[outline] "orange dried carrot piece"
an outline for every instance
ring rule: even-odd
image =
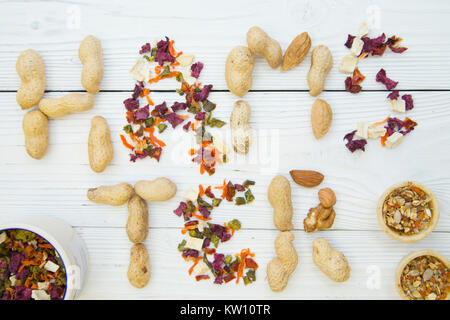
[[[122,144],[126,147],[132,150],[135,148],[127,142],[125,137],[121,134],[120,137],[122,141]]]

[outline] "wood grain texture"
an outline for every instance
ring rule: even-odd
[[[312,234],[296,231],[294,244],[299,256],[299,265],[291,275],[286,289],[280,293],[274,293],[269,288],[266,277],[266,264],[275,256],[273,242],[279,231],[269,230],[240,231],[228,242],[219,247],[221,253],[234,254],[244,248],[250,247],[259,266],[256,273],[257,281],[250,285],[230,283],[220,286],[208,281],[196,282],[194,277],[188,276],[188,270],[191,264],[184,261],[175,247],[183,238],[178,229],[150,229],[149,235],[145,243],[149,251],[152,276],[148,286],[140,290],[132,287],[128,282],[126,277],[130,244],[123,228],[77,228],[89,248],[90,271],[86,287],[79,298],[84,299],[241,299],[399,299],[395,287],[394,277],[397,266],[401,259],[411,252],[430,247],[444,255],[450,256],[450,249],[447,244],[450,240],[450,233],[435,233],[420,243],[412,244],[400,243],[383,235],[381,231],[323,231]],[[326,238],[333,247],[343,252],[349,261],[351,272],[349,280],[343,283],[335,283],[325,276],[314,264],[312,258],[312,241],[319,237]]]
[[[335,207],[337,214],[334,228],[345,230],[379,230],[376,218],[376,206],[379,195],[392,184],[404,180],[413,179],[425,184],[435,191],[441,205],[441,216],[437,230],[450,231],[449,208],[450,172],[434,169],[450,159],[449,152],[441,152],[437,157],[434,151],[450,145],[447,125],[450,114],[450,92],[415,92],[413,95],[416,107],[407,115],[420,123],[397,149],[384,149],[377,140],[370,140],[366,152],[351,154],[345,147],[342,138],[346,133],[355,129],[357,121],[380,121],[389,114],[386,92],[364,92],[358,95],[352,95],[346,92],[327,92],[321,95],[332,106],[334,119],[329,133],[319,141],[313,138],[309,114],[313,99],[308,93],[266,93],[252,92],[245,97],[253,109],[250,124],[255,131],[255,138],[248,157],[230,154],[231,162],[217,168],[217,173],[211,177],[199,174],[199,167],[191,163],[186,153],[192,146],[192,137],[179,128],[175,130],[170,128],[161,136],[168,144],[159,163],[149,159],[130,163],[127,150],[121,145],[119,135],[125,122],[122,102],[129,93],[99,93],[93,110],[49,121],[50,145],[46,156],[39,161],[29,158],[25,151],[23,134],[20,126],[22,113],[15,104],[13,92],[0,94],[0,104],[4,106],[4,125],[0,129],[0,135],[7,138],[0,140],[0,199],[4,209],[12,215],[44,213],[63,217],[74,226],[125,226],[126,207],[113,208],[89,202],[85,195],[87,188],[122,182],[133,183],[138,180],[166,176],[178,185],[179,192],[171,201],[150,204],[151,225],[155,227],[177,227],[181,223],[172,212],[183,198],[185,191],[201,183],[219,185],[225,177],[237,183],[247,178],[257,181],[254,191],[257,201],[249,206],[239,208],[239,217],[246,228],[272,228],[272,212],[267,200],[267,187],[274,174],[281,173],[288,177],[292,183],[294,207],[294,227],[301,230],[303,219],[309,208],[318,205],[317,190],[322,187],[331,187],[336,191],[338,201]],[[103,115],[109,123],[115,156],[108,168],[100,175],[89,170],[87,147],[90,119],[97,114]],[[326,177],[321,185],[312,189],[306,189],[293,183],[288,173],[291,169],[311,169],[321,171]],[[230,93],[214,92],[210,98],[218,105],[215,116],[227,121],[235,99]],[[219,219],[231,219],[236,208],[229,204],[215,213]],[[156,102],[179,100],[177,93],[156,93],[152,96]],[[221,131],[230,148],[228,124]],[[50,93],[54,97],[60,93]]]
[[[90,275],[81,299],[314,299],[399,299],[394,286],[395,269],[403,256],[420,249],[433,249],[449,257],[450,223],[450,152],[450,49],[447,41],[450,36],[450,1],[361,1],[263,0],[216,2],[201,0],[194,5],[183,1],[172,2],[139,0],[129,3],[114,0],[84,1],[0,1],[0,104],[2,111],[0,136],[0,223],[29,216],[44,215],[59,217],[75,227],[87,244],[90,258]],[[206,63],[200,81],[215,85],[211,98],[217,105],[215,116],[228,122],[236,97],[227,91],[224,74],[225,59],[235,45],[245,45],[245,34],[252,25],[259,25],[285,49],[296,35],[304,31],[310,34],[313,46],[326,44],[334,55],[334,64],[321,97],[329,103],[333,111],[333,121],[329,132],[321,141],[314,140],[310,122],[310,111],[314,98],[309,96],[306,75],[309,69],[310,53],[296,69],[282,73],[269,67],[263,57],[256,58],[252,91],[243,98],[252,106],[251,126],[256,132],[248,156],[230,155],[230,163],[218,167],[214,177],[202,176],[186,154],[193,144],[192,136],[170,128],[161,136],[168,144],[159,163],[149,159],[132,164],[119,138],[125,120],[122,101],[129,96],[134,84],[129,72],[137,58],[140,45],[166,35],[176,40],[176,47]],[[244,228],[220,249],[226,253],[234,253],[248,247],[255,251],[260,268],[257,273],[257,282],[249,286],[231,284],[219,287],[208,281],[198,283],[186,273],[190,265],[182,260],[176,247],[181,238],[182,220],[173,214],[185,191],[200,184],[220,185],[225,178],[239,183],[248,178],[257,181],[252,190],[256,199],[251,205],[238,207],[225,202],[213,212],[214,222],[222,223],[238,217]],[[82,66],[77,55],[79,43],[88,34],[94,34],[102,41],[105,69],[104,79],[93,110],[49,121],[50,148],[42,160],[31,159],[26,153],[21,125],[23,113],[14,98],[20,82],[14,67],[19,52],[31,47],[41,54],[46,65],[47,97],[56,97],[75,91],[83,91],[80,79]],[[114,207],[92,203],[85,196],[89,187],[154,178],[165,175],[178,185],[178,194],[168,202],[149,204],[150,234],[145,243],[149,250],[152,278],[148,287],[138,290],[129,285],[126,275],[131,244],[127,238],[125,228],[128,213],[126,206]],[[435,192],[441,206],[441,214],[437,229],[427,238],[415,244],[398,243],[383,232],[377,223],[376,208],[379,195],[391,185],[402,180],[417,180]],[[399,82],[397,89],[413,95],[415,108],[406,115],[420,124],[397,149],[389,150],[381,147],[379,141],[369,141],[366,152],[352,154],[344,147],[343,136],[356,128],[357,121],[380,121],[390,114],[385,88],[374,80],[379,68],[386,68],[388,76]],[[291,181],[294,215],[295,246],[299,255],[299,266],[291,277],[287,288],[281,295],[271,292],[265,278],[266,265],[274,255],[273,242],[277,234],[272,221],[272,211],[267,199],[267,187],[275,174],[283,174]],[[356,96],[343,91],[345,75],[338,72],[339,59],[350,52],[343,45],[349,33],[357,33],[360,22],[374,16],[377,25],[371,33],[372,38],[382,33],[401,36],[409,50],[400,56],[389,52],[383,57],[373,57],[360,62],[360,70],[367,78],[362,84],[364,91]],[[315,267],[312,261],[312,240],[322,236],[347,256],[352,269],[350,280],[341,284],[333,283]],[[115,154],[111,164],[99,175],[89,169],[87,142],[91,119],[95,114],[105,117],[110,127]],[[336,218],[332,229],[311,234],[304,233],[302,221],[310,208],[318,204],[317,190],[322,187],[331,187],[337,195]],[[310,169],[322,172],[326,177],[319,187],[308,189],[294,184],[288,172],[293,169]],[[156,103],[166,100],[169,104],[181,98],[173,91],[177,86],[175,80],[162,81],[152,88],[172,92],[153,92],[152,97]],[[227,126],[216,132],[230,145],[230,132]]]
[[[180,1],[175,7],[172,2],[134,1],[132,6],[121,1],[96,1],[95,6],[89,1],[31,2],[1,2],[0,9],[2,13],[0,41],[3,45],[0,49],[0,90],[16,90],[20,82],[13,67],[18,54],[23,50],[32,47],[42,55],[46,66],[47,90],[82,90],[80,79],[82,66],[77,55],[79,44],[87,34],[94,34],[101,40],[103,49],[105,72],[101,90],[131,90],[132,83],[129,72],[137,57],[141,45],[161,38],[166,35],[176,40],[176,47],[186,53],[194,54],[196,59],[205,63],[202,79],[203,83],[213,83],[215,89],[226,89],[224,71],[226,56],[235,45],[246,45],[245,34],[252,25],[259,25],[278,41],[285,51],[293,37],[306,30],[312,38],[312,48],[319,44],[326,44],[334,55],[334,66],[326,82],[325,90],[343,90],[346,76],[338,72],[339,60],[350,52],[344,45],[348,33],[357,34],[360,23],[369,17],[375,17],[376,24],[371,34],[372,38],[384,32],[388,36],[395,35],[401,36],[409,50],[400,55],[389,52],[384,56],[366,59],[360,63],[360,71],[368,77],[363,84],[365,89],[383,90],[383,85],[375,82],[375,75],[382,66],[394,80],[399,81],[398,89],[449,89],[450,64],[448,43],[442,39],[449,39],[450,3],[445,1],[414,2],[413,7],[409,1],[341,1],[329,0],[323,1],[295,0],[263,1],[255,0],[243,2],[238,0],[228,1],[225,11],[218,3],[205,0],[197,1],[196,6]],[[262,56],[256,59],[254,74],[253,90],[308,90],[306,78],[310,63],[310,53],[297,68],[284,73],[270,68]],[[173,89],[172,81],[163,81],[154,88]]]

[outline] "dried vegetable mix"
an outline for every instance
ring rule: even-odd
[[[188,150],[193,162],[199,164],[201,173],[207,172],[210,176],[215,173],[215,166],[226,161],[224,149],[216,146],[214,137],[205,129],[223,127],[226,123],[219,119],[213,117],[213,112],[217,105],[208,99],[212,88],[211,84],[202,86],[198,79],[204,66],[201,62],[192,63],[194,57],[175,51],[174,42],[167,37],[152,47],[149,43],[144,44],[139,52],[142,58],[137,61],[131,72],[136,82],[132,96],[123,102],[126,110],[126,119],[128,124],[123,127],[124,133],[120,135],[123,145],[130,150],[130,161],[134,162],[138,159],[149,157],[158,161],[166,144],[156,136],[162,134],[169,127],[175,128],[179,126],[186,132],[194,132],[198,149]],[[180,87],[175,90],[184,98],[183,102],[174,102],[170,107],[165,100],[157,105],[150,97],[151,90],[145,86],[173,77],[180,83]],[[185,67],[184,71],[178,71],[179,67]],[[152,65],[156,65],[152,71]],[[153,71],[155,76],[151,76]]]
[[[66,288],[66,274],[64,266],[61,259],[55,249],[44,239],[34,233],[25,230],[17,229],[11,229],[0,232],[0,294],[1,300],[59,300],[63,299]]]
[[[450,278],[450,271],[438,258],[428,255],[419,256],[408,263],[402,272],[400,282],[401,287],[404,293],[412,300],[445,300],[450,291],[449,276]]]
[[[186,195],[187,201],[180,202],[179,207],[173,211],[178,216],[183,218],[185,222],[184,227],[181,232],[188,236],[177,246],[184,260],[194,262],[188,271],[189,275],[194,275],[197,281],[210,279],[212,274],[215,284],[227,283],[233,280],[238,284],[241,278],[245,285],[255,281],[258,265],[253,258],[256,255],[247,248],[234,255],[226,255],[217,251],[220,244],[230,240],[236,231],[241,230],[241,221],[234,219],[223,225],[212,223],[211,212],[224,201],[233,202],[237,205],[249,204],[255,199],[249,187],[255,185],[254,181],[247,180],[240,184],[234,184],[230,181],[224,180],[223,185],[215,187],[209,186],[205,188],[201,184],[197,193],[193,190]],[[219,197],[215,196],[213,189],[223,191]]]
[[[361,26],[357,36],[349,34],[344,45],[349,48],[353,55],[344,57],[341,63],[341,72],[353,74],[345,79],[345,90],[354,94],[358,93],[362,90],[361,83],[365,77],[356,66],[357,62],[362,59],[372,56],[383,56],[388,47],[393,53],[403,53],[408,48],[400,46],[401,38],[394,36],[386,39],[386,35],[384,33],[375,38],[370,38],[366,35],[369,33],[369,25],[366,21]],[[365,151],[368,139],[377,139],[379,138],[383,147],[393,148],[399,145],[403,141],[403,137],[412,131],[417,126],[416,122],[407,117],[403,121],[395,117],[388,116],[385,120],[371,124],[368,122],[357,122],[357,129],[346,134],[343,139],[348,150],[353,153],[357,150]],[[387,98],[390,102],[390,110],[400,113],[404,113],[414,108],[413,97],[409,94],[405,94],[400,97],[399,91],[393,91],[388,94]],[[375,80],[385,86],[387,90],[394,90],[399,83],[388,77],[385,70],[382,67],[376,75]]]

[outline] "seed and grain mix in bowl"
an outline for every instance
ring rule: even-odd
[[[401,288],[407,297],[412,300],[445,300],[450,290],[449,279],[450,275],[449,268],[445,266],[445,264],[436,257],[429,255],[423,255],[411,260],[405,267],[401,275],[400,284]]]
[[[432,219],[433,209],[431,196],[426,193],[425,191],[409,182],[407,185],[399,187],[393,190],[386,198],[383,205],[383,218],[386,225],[394,231],[402,235],[411,235],[418,234],[429,227]]]

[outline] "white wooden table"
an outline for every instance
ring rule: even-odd
[[[434,249],[450,257],[450,91],[450,1],[440,1],[241,1],[94,1],[80,1],[9,1],[0,3],[0,101],[2,116],[0,131],[0,221],[39,215],[59,217],[74,226],[86,242],[89,251],[90,273],[81,298],[88,299],[245,299],[399,299],[394,284],[394,272],[403,255],[419,249]],[[167,35],[176,41],[176,47],[206,63],[200,81],[215,85],[211,98],[218,105],[216,116],[227,121],[236,97],[227,91],[224,75],[225,58],[233,46],[245,44],[245,34],[252,25],[259,25],[280,42],[284,50],[297,33],[309,31],[313,46],[324,43],[332,50],[335,63],[320,97],[328,101],[333,108],[334,118],[330,133],[319,142],[313,138],[309,118],[310,108],[314,99],[307,92],[306,74],[309,69],[310,54],[298,68],[285,73],[270,69],[262,58],[256,58],[253,88],[245,97],[252,107],[251,124],[258,134],[249,158],[236,157],[231,163],[219,167],[213,177],[201,176],[196,165],[179,163],[171,155],[171,145],[178,145],[174,135],[168,141],[170,145],[159,163],[148,159],[131,164],[118,136],[125,122],[122,101],[130,95],[134,83],[129,73],[141,44]],[[201,183],[219,185],[224,178],[237,182],[248,178],[256,181],[254,203],[244,207],[224,206],[213,212],[215,221],[224,222],[238,217],[244,226],[229,242],[221,246],[222,252],[231,253],[249,247],[255,252],[258,264],[257,282],[248,286],[231,284],[218,286],[209,281],[197,282],[187,274],[188,265],[181,258],[176,246],[181,240],[182,221],[172,213],[186,190]],[[21,123],[24,112],[16,104],[15,95],[19,82],[14,63],[20,51],[32,47],[41,54],[46,64],[47,97],[82,91],[80,80],[81,65],[77,56],[78,45],[86,34],[94,34],[102,40],[105,68],[104,78],[93,110],[50,121],[50,147],[45,157],[39,161],[30,158],[25,151]],[[332,187],[337,193],[336,220],[331,230],[307,234],[303,231],[303,220],[309,208],[317,205],[317,188],[306,189],[291,182],[294,207],[295,245],[299,255],[299,264],[284,292],[276,294],[270,291],[265,276],[267,263],[274,256],[273,241],[277,234],[272,222],[272,211],[266,196],[267,186],[275,173],[287,176],[290,169],[317,169],[326,176],[322,186]],[[140,290],[129,285],[126,275],[130,245],[124,229],[127,217],[127,207],[110,207],[89,202],[85,196],[87,188],[124,181],[132,183],[140,179],[151,179],[166,175],[178,185],[178,195],[167,203],[150,203],[150,233],[145,243],[151,255],[152,278],[148,286]],[[392,184],[409,179],[420,181],[434,191],[441,205],[441,218],[435,231],[426,239],[414,244],[399,243],[387,236],[379,227],[376,217],[376,206],[379,195]],[[355,128],[357,121],[376,121],[384,119],[389,113],[385,90],[375,79],[375,74],[382,67],[398,82],[401,93],[413,94],[415,108],[408,115],[420,124],[396,150],[381,148],[379,142],[369,141],[366,152],[351,154],[344,146],[343,135]],[[356,33],[360,23],[369,16],[375,16],[378,25],[371,34],[400,35],[409,50],[400,56],[389,52],[384,57],[363,60],[359,68],[367,77],[363,84],[363,92],[355,96],[343,91],[345,75],[338,73],[339,60],[349,51],[343,45],[348,33]],[[109,167],[101,174],[94,173],[88,165],[87,140],[91,117],[98,114],[104,116],[111,127],[115,156]],[[335,284],[319,271],[312,262],[312,240],[322,236],[347,256],[352,268],[351,278],[346,283]],[[161,81],[152,96],[158,101],[176,99],[175,82]],[[265,149],[268,134],[275,135],[271,159],[258,167],[251,158]]]

